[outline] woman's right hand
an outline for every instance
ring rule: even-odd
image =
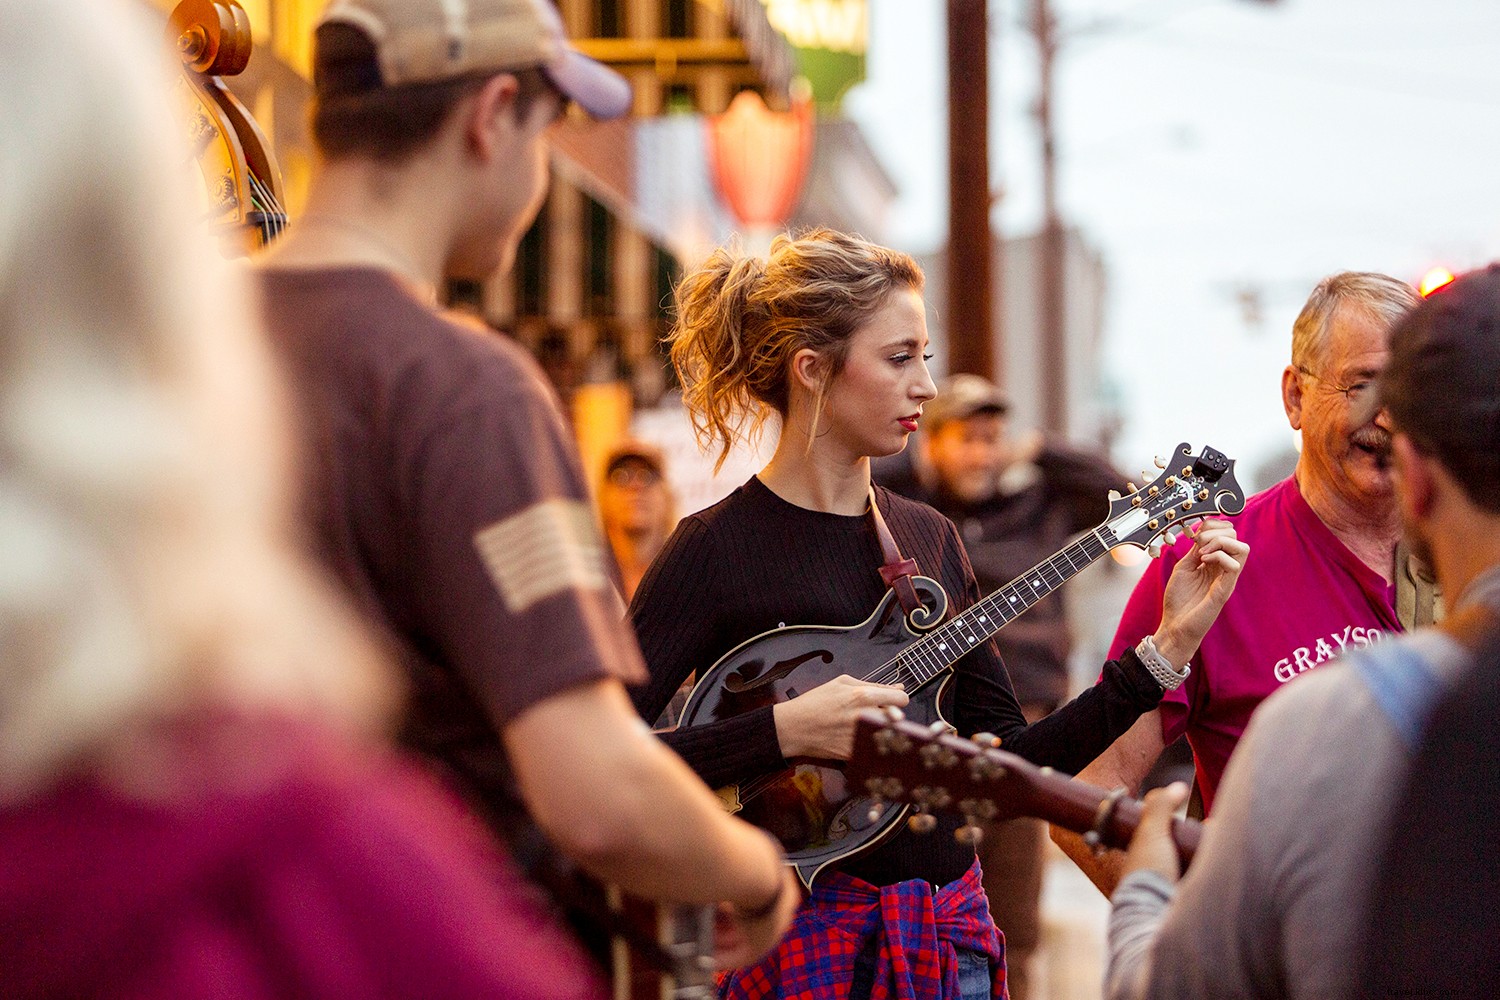
[[[852,753],[854,726],[860,712],[868,708],[905,707],[909,699],[901,687],[866,682],[845,674],[835,678],[792,699],[775,705],[773,712],[779,744],[784,758],[806,757],[831,760],[847,761]]]

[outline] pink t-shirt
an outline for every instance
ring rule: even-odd
[[[379,748],[360,746],[309,720],[214,714],[157,727],[134,756],[145,791],[128,794],[93,775],[78,775],[22,801],[0,805],[0,995],[10,1000],[50,997],[112,997],[133,1000],[232,997],[242,1000],[381,998],[460,1000],[524,997],[536,1000],[601,1000],[607,994],[589,962],[552,917],[540,896],[451,795],[428,776]]]
[[[1345,547],[1308,505],[1292,477],[1250,498],[1244,511],[1233,519],[1239,536],[1251,545],[1250,555],[1233,594],[1193,658],[1190,678],[1160,703],[1164,740],[1169,744],[1186,732],[1194,753],[1198,783],[1207,810],[1230,755],[1259,703],[1288,681],[1337,657],[1345,649],[1367,646],[1400,629],[1395,612],[1395,588]],[[1129,600],[1111,648],[1113,657],[1154,631],[1160,621],[1163,590],[1172,569],[1191,547],[1186,537],[1148,568]]]

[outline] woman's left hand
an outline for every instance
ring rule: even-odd
[[[1249,552],[1248,544],[1239,539],[1232,524],[1226,520],[1206,519],[1190,532],[1195,540],[1192,548],[1175,567],[1165,589],[1161,625],[1153,638],[1157,649],[1174,667],[1180,667],[1190,659],[1233,591]]]

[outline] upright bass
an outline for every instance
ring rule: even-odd
[[[281,173],[266,136],[245,106],[220,79],[239,74],[247,67],[253,47],[250,19],[238,0],[182,0],[168,18],[167,39],[182,61],[177,87],[178,110],[189,132],[193,154],[203,180],[207,217],[220,232],[226,257],[248,256],[276,237],[287,226]]]

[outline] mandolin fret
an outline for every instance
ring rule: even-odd
[[[1109,551],[1099,527],[990,596],[981,599],[964,612],[911,645],[902,655],[914,657],[912,672],[918,686],[937,676],[969,651],[988,639],[1002,628]]]

